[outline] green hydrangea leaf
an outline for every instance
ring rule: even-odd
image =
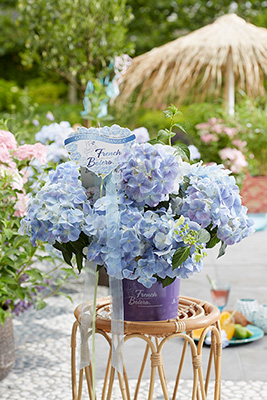
[[[180,265],[186,261],[190,254],[190,247],[180,247],[182,248],[178,248],[175,252],[172,259],[172,268],[175,269],[180,266]]]

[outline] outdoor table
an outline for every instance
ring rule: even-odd
[[[212,366],[214,365],[215,378],[214,383],[214,400],[221,400],[221,338],[219,320],[220,313],[217,307],[203,300],[180,296],[177,318],[165,321],[147,322],[124,321],[124,342],[134,338],[139,338],[145,341],[146,345],[135,391],[134,400],[138,400],[138,394],[143,373],[149,353],[151,362],[150,381],[148,392],[148,400],[153,400],[156,370],[158,370],[162,391],[165,400],[170,400],[167,387],[162,356],[162,349],[167,342],[178,337],[183,338],[184,342],[180,360],[177,366],[178,370],[173,393],[171,399],[176,400],[178,393],[178,387],[186,353],[189,343],[191,351],[191,356],[193,371],[192,399],[206,399]],[[101,399],[112,399],[112,392],[115,374],[115,370],[111,365],[111,329],[110,306],[110,297],[106,297],[97,300],[96,324],[96,333],[102,335],[110,345],[109,357],[108,357]],[[82,392],[83,374],[85,373],[90,400],[93,400],[92,381],[92,364],[80,370],[78,388],[76,377],[76,339],[77,329],[80,325],[81,313],[85,304],[89,307],[91,303],[82,303],[73,311],[76,319],[73,325],[71,340],[72,356],[71,362],[72,372],[72,384],[73,400],[81,400]],[[202,367],[202,349],[207,331],[211,331],[211,343],[205,380]],[[123,375],[117,373],[121,392],[121,399],[130,400],[130,393],[125,364]],[[193,330],[204,328],[197,345],[193,338]]]

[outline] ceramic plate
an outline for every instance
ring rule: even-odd
[[[243,339],[238,339],[232,338],[229,343],[230,347],[232,345],[237,345],[255,341],[261,339],[264,335],[264,331],[260,328],[254,325],[247,325],[247,327],[253,334],[251,337]]]

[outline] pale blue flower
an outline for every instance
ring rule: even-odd
[[[186,216],[198,223],[204,228],[210,225],[214,228],[218,227],[217,235],[221,240],[230,245],[238,242],[252,232],[251,224],[246,214],[247,210],[242,208],[241,201],[238,188],[233,177],[229,175],[229,171],[223,169],[223,166],[217,165],[204,166],[200,164],[195,164],[191,166],[188,176],[190,181],[185,190],[183,196],[183,201],[180,207],[176,207],[174,211]],[[238,228],[240,225],[239,219],[243,221],[243,225],[239,232]]]
[[[196,146],[192,145],[190,145],[188,146],[190,153],[190,159],[192,160],[196,160],[201,158],[201,155],[199,151]]]
[[[165,248],[170,246],[172,242],[172,239],[167,235],[161,232],[157,232],[155,235],[154,240],[153,239],[156,248],[160,250],[166,249]]]
[[[86,95],[90,94],[94,92],[94,86],[92,82],[93,81],[88,81],[85,92],[85,96]]]
[[[154,277],[153,277],[142,276],[137,279],[139,283],[144,284],[142,285],[148,288],[153,287],[151,286],[157,282],[157,279]]]
[[[70,123],[66,121],[63,121],[59,123],[53,123],[49,125],[44,125],[39,132],[36,133],[35,137],[36,141],[38,141],[46,145],[47,151],[47,162],[51,162],[55,163],[55,164],[59,162],[68,160],[69,156],[68,157],[68,152],[64,149],[63,145],[64,141],[68,136],[72,129]]]
[[[99,109],[99,114],[98,112],[97,116],[99,119],[105,117],[108,113],[108,105],[106,101],[102,101],[100,104]]]
[[[133,134],[135,134],[137,143],[145,143],[149,141],[150,139],[149,133],[147,129],[145,127],[141,127],[132,131]]]
[[[120,92],[119,90],[119,86],[116,80],[114,78],[112,81],[108,83],[106,89],[106,93],[109,98],[114,99],[118,96]]]
[[[122,236],[120,241],[120,245],[122,249],[125,253],[129,253],[132,255],[132,259],[133,258],[139,254],[139,240],[134,230],[132,229],[128,229],[122,233]]]
[[[83,188],[79,179],[79,171],[77,166],[69,162],[58,165],[55,171],[51,171],[49,175],[49,182],[43,186],[34,199],[31,200],[28,207],[28,213],[26,217],[23,221],[23,230],[27,229],[32,243],[36,246],[36,240],[41,240],[52,244],[56,241],[65,243],[78,240],[80,235],[85,218],[82,205],[87,200],[84,187]]]
[[[38,126],[40,125],[40,123],[37,119],[33,119],[32,122],[33,125]]]
[[[53,113],[49,111],[48,113],[47,111],[46,118],[49,119],[50,121],[54,121],[55,118],[53,114],[51,114]]]
[[[124,158],[119,172],[120,174],[121,190],[125,192],[126,196],[131,199],[139,205],[147,204],[152,207],[154,207],[158,205],[160,201],[166,200],[166,196],[170,193],[174,187],[174,181],[179,168],[179,166],[174,156],[166,153],[164,158],[152,145],[147,143],[135,147],[135,149]]]

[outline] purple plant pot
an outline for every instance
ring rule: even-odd
[[[180,279],[177,278],[172,284],[163,288],[162,284],[159,282],[154,283],[151,288],[146,288],[135,280],[124,279],[123,283],[124,320],[128,321],[159,321],[178,317],[177,316],[179,302],[180,284]]]

